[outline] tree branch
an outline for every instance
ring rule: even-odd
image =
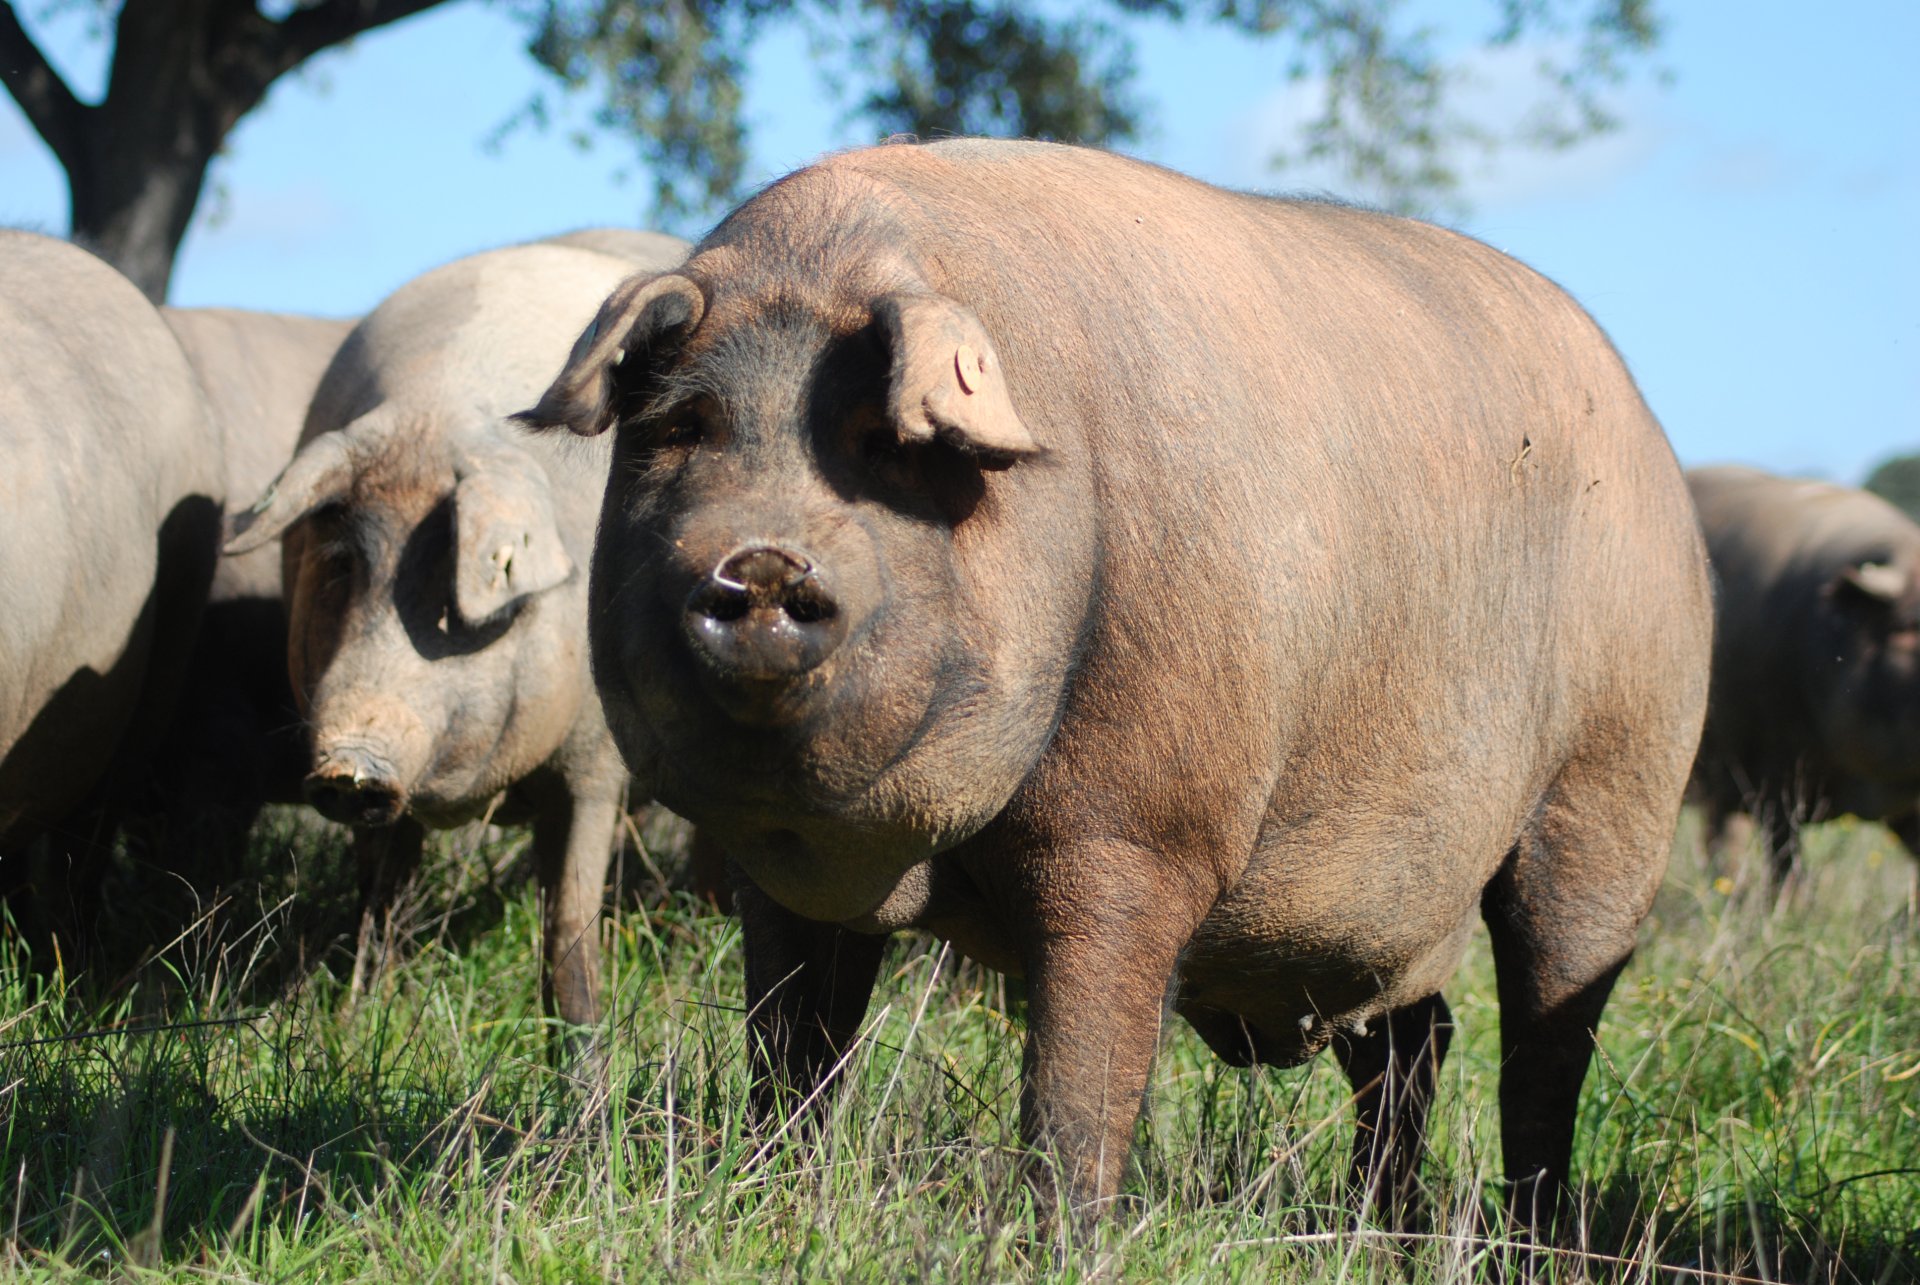
[[[9,0],[0,0],[0,80],[62,165],[70,171],[79,146],[78,135],[89,107],[78,100],[26,31]]]
[[[288,70],[325,49],[365,32],[434,7],[444,0],[325,0],[313,7],[297,9],[277,26],[279,39],[272,55]]]

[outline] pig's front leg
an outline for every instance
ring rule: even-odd
[[[359,890],[359,922],[354,962],[349,989],[356,996],[370,983],[380,964],[392,951],[390,915],[395,898],[412,882],[420,867],[424,852],[425,829],[416,819],[404,815],[391,825],[383,827],[356,827],[352,834],[352,848]]]
[[[1029,1008],[1023,1067],[1022,1134],[1037,1153],[1029,1173],[1043,1212],[1050,1215],[1061,1200],[1076,1222],[1098,1215],[1116,1194],[1127,1160],[1180,951],[1210,905],[1172,880],[1151,856],[1123,844],[1065,854],[1056,851],[1031,862],[1037,873],[1024,897],[1033,919],[1024,932]]]
[[[803,918],[782,906],[744,878],[735,886],[734,901],[742,922],[749,1037],[753,1068],[752,1115],[764,1127],[803,1107],[812,1115],[823,1106],[838,1064],[851,1047],[868,1007],[888,937],[860,933]]]
[[[543,1008],[572,1028],[592,1026],[602,1017],[600,920],[609,865],[622,818],[623,794],[569,791],[543,808],[535,821],[534,844],[543,904]]]

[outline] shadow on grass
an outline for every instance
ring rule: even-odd
[[[450,1174],[450,1149],[483,1160],[499,1153],[551,1111],[562,1081],[547,1074],[512,1090],[428,1056],[404,1033],[387,1029],[387,1007],[369,994],[362,1021],[340,1020],[354,1005],[338,982],[351,968],[358,921],[355,878],[347,834],[288,809],[268,814],[250,840],[246,863],[222,886],[206,893],[142,856],[137,841],[121,843],[92,901],[96,916],[83,934],[36,906],[0,946],[8,996],[0,1024],[1,1230],[20,1254],[53,1254],[71,1264],[101,1257],[151,1263],[261,1228],[293,1232],[301,1222]],[[506,842],[446,844],[399,909],[414,946],[462,950],[499,924],[520,882],[517,835]],[[395,1021],[420,1020],[411,1005],[393,1009]],[[537,976],[527,972],[526,995],[536,994]]]
[[[477,1084],[407,1054],[408,1034],[381,1031],[346,1048],[295,1052],[303,1037],[297,1021],[270,1035],[243,1023],[128,1031],[81,1041],[44,1042],[0,1052],[8,1110],[0,1163],[7,1176],[6,1235],[17,1253],[56,1255],[70,1263],[104,1257],[155,1263],[276,1228],[292,1240],[305,1220],[354,1210],[395,1189],[427,1201],[512,1148],[556,1108],[559,1082],[495,1089],[486,1075]]]
[[[213,897],[120,851],[83,972],[53,943],[16,930],[0,934],[0,1242],[23,1260],[82,1265],[179,1263],[262,1240],[312,1246],[320,1229],[355,1226],[368,1209],[446,1208],[533,1173],[541,1184],[590,1167],[579,1146],[644,1101],[606,1111],[604,1075],[588,1086],[553,1068],[549,1026],[538,1017],[538,952],[525,949],[537,912],[526,896],[526,831],[474,831],[440,838],[418,884],[396,906],[394,926],[405,943],[386,975],[357,996],[349,992],[358,916],[348,836],[298,815],[270,816],[251,841],[246,867]],[[714,1080],[666,1094],[699,1136],[719,1136],[727,1099]],[[611,1034],[630,1041],[631,1014]]]
[[[245,943],[244,969],[228,960],[225,981],[242,1004],[272,1003],[321,966],[343,977],[351,967],[359,929],[359,893],[349,830],[323,821],[305,807],[268,807],[252,822],[239,860],[198,863],[179,854],[192,843],[160,829],[133,827],[117,839],[106,859],[85,866],[86,888],[75,887],[44,859],[38,886],[6,907],[35,968],[81,986],[95,1003],[105,1003],[137,982],[151,998],[182,991],[182,975]],[[476,825],[430,835],[421,874],[389,910],[395,937],[405,944],[431,943],[461,952],[500,924],[505,907],[531,877],[530,828]],[[620,911],[659,905],[684,886],[690,828],[662,809],[649,808],[636,818],[617,851],[610,878],[611,908]]]
[[[1879,1174],[1861,1174],[1823,1187],[1805,1198],[1753,1188],[1710,1190],[1684,1203],[1650,1186],[1645,1173],[1615,1171],[1590,1184],[1584,1194],[1587,1249],[1595,1254],[1637,1263],[1649,1262],[1686,1272],[1739,1278],[1847,1285],[1920,1280],[1920,1228],[1901,1230],[1898,1220],[1875,1216],[1864,1182],[1912,1183],[1920,1180],[1920,1170]],[[1856,1196],[1868,1196],[1865,1208]]]

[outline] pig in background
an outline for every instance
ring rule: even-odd
[[[277,541],[243,555],[223,557],[216,567],[179,709],[156,757],[148,796],[161,815],[161,827],[147,834],[165,853],[163,864],[208,888],[237,873],[249,829],[264,804],[298,804],[310,754],[287,674],[287,628]],[[195,370],[218,432],[226,495],[245,501],[261,493],[294,454],[314,390],[354,322],[232,308],[161,309]]]
[[[313,744],[304,791],[324,816],[355,827],[367,922],[419,862],[425,827],[445,828],[480,818],[532,824],[535,863],[544,901],[545,964],[542,993],[550,1011],[577,1025],[600,1015],[598,924],[607,868],[623,819],[630,778],[610,738],[589,673],[585,629],[585,575],[610,454],[603,444],[527,439],[505,416],[530,403],[565,361],[575,336],[610,290],[637,268],[634,259],[568,245],[534,244],[478,253],[425,274],[388,296],[344,341],[314,396],[298,454],[250,513],[235,520],[228,553],[240,556],[280,537],[290,625],[288,671]],[[660,269],[684,257],[685,243],[650,236],[642,248]]]
[[[594,670],[614,733],[641,782],[718,841],[737,865],[758,1111],[814,1100],[861,1027],[888,932],[918,925],[1028,983],[1021,1132],[1052,1160],[1031,1172],[1080,1210],[1116,1194],[1167,1000],[1230,1062],[1291,1064],[1331,1048],[1356,1091],[1355,1187],[1390,1221],[1415,1222],[1425,1113],[1452,1025],[1441,991],[1478,919],[1491,931],[1500,996],[1502,1145],[1514,1217],[1544,1231],[1569,1178],[1576,1106],[1603,1006],[1661,879],[1705,704],[1712,610],[1697,525],[1668,443],[1603,334],[1561,290],[1488,247],[1431,226],[1337,205],[1243,197],[1102,152],[970,139],[849,152],[781,180],[730,215],[680,270],[628,283],[610,298],[529,421],[612,438],[614,460],[591,573]]]
[[[0,230],[0,875],[8,894],[38,881],[44,903],[66,902],[83,922],[95,884],[89,868],[115,829],[118,804],[134,786],[176,705],[214,568],[224,487],[219,438],[193,370],[159,311],[119,273],[83,250],[45,236]]]
[[[1888,502],[1866,491],[1735,467],[1693,469],[1687,474],[1716,576],[1718,616],[1708,717],[1695,774],[1695,790],[1706,803],[1710,841],[1719,845],[1738,813],[1757,821],[1775,885],[1785,882],[1799,859],[1801,825],[1833,816],[1851,815],[1887,823],[1912,853],[1920,853],[1920,526]]]

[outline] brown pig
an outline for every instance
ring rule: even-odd
[[[1716,633],[1709,712],[1694,779],[1708,809],[1710,839],[1717,841],[1731,816],[1746,811],[1760,822],[1774,882],[1784,881],[1797,860],[1800,822],[1843,813],[1888,822],[1910,850],[1920,854],[1920,526],[1888,502],[1862,490],[1735,467],[1694,469],[1687,474],[1718,583]]]
[[[530,819],[545,910],[544,996],[550,1011],[577,1025],[600,1015],[598,925],[605,875],[629,782],[590,681],[585,633],[585,574],[609,451],[598,444],[524,440],[503,418],[539,393],[602,297],[635,266],[632,260],[572,247],[530,244],[473,255],[418,277],[385,300],[346,339],[315,395],[299,453],[235,532],[230,554],[282,535],[290,625],[289,670],[314,746],[306,794],[323,815],[360,828],[363,889],[371,912],[419,860],[423,826],[451,826],[491,812],[500,820]]]
[[[1230,1062],[1295,1063],[1331,1046],[1358,1094],[1354,1179],[1398,1221],[1411,1217],[1424,1113],[1451,1024],[1441,992],[1479,918],[1490,928],[1500,984],[1504,1160],[1519,1217],[1546,1221],[1569,1174],[1575,1107],[1602,1007],[1661,878],[1705,703],[1711,612],[1699,533],[1668,443],[1603,334],[1561,290],[1503,255],[1449,231],[1360,209],[1232,194],[1119,156],[1049,144],[965,140],[854,151],[796,173],[739,207],[678,271],[630,280],[611,296],[527,422],[591,435],[616,430],[590,588],[594,670],[615,736],[640,782],[719,841],[738,866],[759,1110],[815,1089],[858,1031],[888,932],[922,925],[1029,987],[1022,1124],[1076,1207],[1096,1207],[1116,1192],[1167,999]]]
[[[214,569],[223,496],[218,438],[188,360],[152,303],[119,273],[83,250],[48,237],[0,229],[0,605],[0,886],[17,887],[24,877],[23,849],[30,837],[47,835],[64,855],[86,846],[86,835],[61,826],[91,796],[118,792],[122,771],[143,763],[174,706]]]

